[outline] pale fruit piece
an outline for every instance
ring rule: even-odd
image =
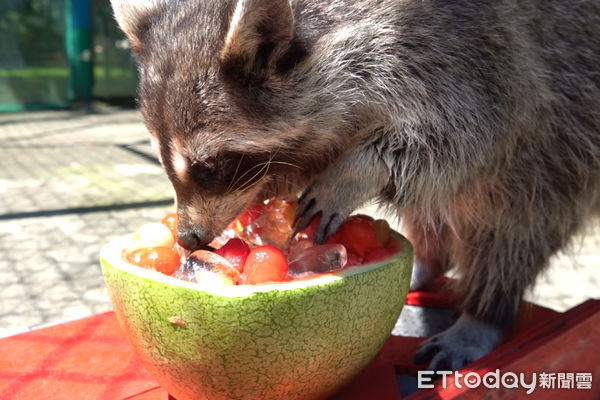
[[[131,251],[139,248],[154,247],[171,247],[175,245],[175,240],[169,228],[162,224],[153,222],[151,223],[147,223],[143,225],[133,234],[129,247]]]
[[[224,286],[230,286],[234,284],[231,277],[221,273],[216,273],[206,270],[201,269],[196,272],[195,278],[200,287],[205,288]]]

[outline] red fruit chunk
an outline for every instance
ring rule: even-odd
[[[255,284],[267,282],[281,282],[286,278],[288,270],[288,263],[282,251],[275,247],[270,245],[264,245],[252,249],[246,260],[243,269],[247,284]]]
[[[314,239],[314,235],[316,231],[321,218],[321,215],[316,215],[318,216],[314,217],[310,224],[308,226],[303,232],[307,235],[307,238],[311,241],[315,240]]]
[[[166,225],[164,226],[168,227],[172,234],[175,239],[177,238],[177,217],[176,213],[169,213],[161,220],[161,224]]]
[[[363,264],[363,261],[361,257],[354,253],[347,253],[347,262],[345,266],[345,268],[356,266]]]
[[[392,254],[396,253],[402,250],[404,246],[403,247],[403,243],[393,238],[392,237],[389,241],[388,245],[386,247],[387,250]]]
[[[377,239],[376,233],[372,225],[372,218],[364,215],[350,216],[341,226],[336,234],[329,239],[326,243],[340,243],[345,246],[349,253],[354,253],[362,258],[367,254],[377,248],[382,247],[380,243]]]
[[[347,221],[352,219],[357,220],[363,220],[372,223],[374,222],[374,218],[368,215],[362,214],[356,214],[351,216],[345,221]]]
[[[213,252],[217,254],[228,260],[231,264],[237,271],[242,272],[244,264],[249,253],[250,253],[250,249],[248,245],[242,240],[238,238],[232,238],[224,245]]]
[[[389,225],[387,221],[383,219],[377,219],[372,224],[373,228],[374,228],[377,239],[381,245],[385,247],[389,243],[391,235],[391,230]]]
[[[162,246],[158,247],[140,248],[126,254],[126,259],[129,263],[149,269],[152,269],[167,275],[171,275],[176,271],[180,264],[180,255],[174,247],[166,247]]]
[[[375,249],[370,252],[365,256],[363,260],[363,264],[366,264],[378,261],[383,260],[389,257],[394,253],[389,251],[387,248],[381,247],[376,249]]]
[[[237,221],[244,227],[249,225],[261,215],[263,209],[264,209],[265,205],[261,203],[255,204],[248,205],[240,215],[233,222]]]

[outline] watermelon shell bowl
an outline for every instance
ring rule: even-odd
[[[163,388],[178,400],[273,399],[323,399],[335,393],[352,380],[376,355],[390,334],[400,314],[409,285],[413,260],[412,247],[406,239],[394,232],[393,239],[397,241],[399,250],[387,259],[369,264],[344,269],[337,273],[321,275],[311,278],[271,284],[206,287],[129,264],[121,256],[129,237],[119,237],[101,249],[100,260],[105,282],[118,320],[133,347],[145,366]]]

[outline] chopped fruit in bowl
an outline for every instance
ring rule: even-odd
[[[283,252],[276,247],[269,245],[263,245],[252,249],[245,261],[243,268],[243,272],[245,276],[245,282],[248,284],[255,284],[267,282],[280,282],[286,279],[288,268],[288,264]]]
[[[227,241],[223,246],[215,250],[214,252],[228,260],[234,268],[235,268],[241,273],[243,269],[244,264],[247,258],[251,251],[250,248],[246,242],[239,238],[232,238]]]
[[[147,247],[171,247],[175,245],[175,239],[170,229],[165,225],[161,223],[151,222],[143,225],[132,235],[131,246],[136,249]]]
[[[352,215],[345,220],[335,234],[330,237],[325,245],[315,246],[313,240],[320,219],[319,215],[303,230],[293,235],[293,225],[296,202],[279,199],[272,199],[262,204],[254,204],[247,207],[210,245],[216,247],[213,251],[199,250],[183,258],[175,242],[177,227],[177,214],[169,213],[158,223],[146,223],[135,232],[124,254],[125,259],[130,263],[192,282],[199,282],[200,276],[209,277],[206,271],[224,276],[219,282],[224,285],[262,284],[286,281],[340,271],[347,268],[384,260],[395,253],[391,230],[386,220],[375,220],[367,215]]]
[[[171,227],[176,226],[176,217],[163,224],[166,230],[154,226],[112,241],[102,249],[100,257],[104,278],[117,318],[146,367],[169,393],[179,400],[206,398],[241,399],[245,398],[305,400],[326,398],[352,380],[375,356],[393,329],[403,305],[410,281],[412,265],[412,248],[407,240],[384,224],[369,217],[351,217],[326,244],[314,246],[311,239],[316,228],[315,221],[306,229],[291,238],[294,204],[274,199],[249,216],[236,219],[237,229],[229,227],[217,241],[220,247],[212,251],[198,250],[180,259],[175,243],[166,239],[167,233],[173,238]],[[168,261],[165,265],[156,263],[157,257]]]
[[[161,220],[161,224],[162,224],[169,228],[174,239],[176,239],[177,235],[177,215],[174,213],[169,213]]]
[[[132,264],[143,267],[152,269],[167,275],[172,275],[180,266],[180,256],[175,247],[159,246],[157,247],[145,247],[133,250],[126,253],[126,260]]]

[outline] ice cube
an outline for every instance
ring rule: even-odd
[[[327,244],[310,247],[301,252],[298,256],[289,263],[288,272],[294,277],[300,277],[315,274],[332,272],[340,270],[347,264],[347,253],[345,247],[340,244]]]
[[[239,272],[231,264],[227,259],[217,254],[207,250],[197,250],[190,255],[182,266],[175,272],[174,276],[177,278],[192,282],[200,282],[200,277],[203,276],[204,271],[208,271],[214,273],[222,275],[230,279],[235,284],[242,283],[242,278]]]
[[[231,238],[236,237],[233,235],[230,236],[228,231],[223,231],[220,235],[214,238],[208,245],[209,246],[213,248],[219,248],[226,244]]]
[[[197,282],[196,279],[196,274],[197,270],[194,265],[191,265],[186,262],[180,265],[180,266],[175,272],[173,276],[178,279],[190,282]]]
[[[287,248],[292,231],[292,226],[295,210],[295,205],[284,200],[276,200],[268,202],[259,217],[244,229],[245,238],[252,246],[258,246],[267,244],[275,246],[282,250]]]
[[[295,260],[303,252],[307,249],[314,246],[313,241],[307,238],[306,235],[298,234],[290,240],[289,245],[287,251],[287,257],[288,261]]]

